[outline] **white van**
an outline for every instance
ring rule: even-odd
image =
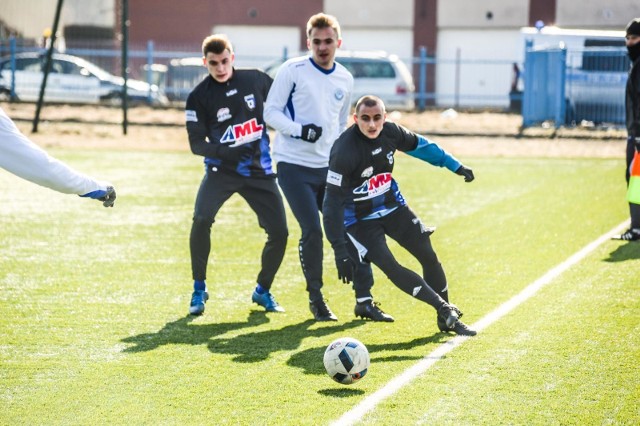
[[[595,30],[568,29],[551,26],[546,26],[539,29],[532,27],[527,27],[521,28],[521,34],[523,42],[527,40],[532,40],[534,48],[554,48],[563,47],[569,50],[581,49],[585,47],[625,47],[625,31],[619,31]]]

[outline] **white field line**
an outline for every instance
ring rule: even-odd
[[[433,365],[447,354],[470,338],[463,336],[457,336],[438,347],[424,358],[394,378],[383,387],[366,398],[336,421],[331,425],[341,426],[354,424],[363,418],[365,414],[372,410],[381,402],[424,373]],[[587,245],[560,264],[556,266],[525,288],[519,293],[473,324],[473,328],[480,332],[500,319],[533,296],[543,287],[550,283],[561,274],[582,260],[599,246],[616,234],[623,232],[628,225],[628,219]]]

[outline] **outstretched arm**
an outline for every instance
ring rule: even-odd
[[[436,144],[430,141],[422,135],[416,135],[417,139],[417,146],[412,150],[406,152],[407,154],[439,167],[444,167],[453,172],[465,178],[465,182],[471,182],[475,178],[472,170],[462,164],[459,160]]]
[[[73,169],[61,161],[53,157],[21,133],[12,120],[0,108],[0,167],[26,180],[62,193],[75,194],[101,200],[106,207],[112,207],[115,200],[115,191],[110,183],[98,181],[87,175]]]

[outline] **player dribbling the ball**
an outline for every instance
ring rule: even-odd
[[[354,115],[355,124],[342,133],[331,149],[323,214],[326,236],[333,246],[339,278],[347,282],[352,281],[355,262],[360,260],[350,257],[345,238],[345,228],[348,236],[360,250],[360,256],[378,266],[393,283],[404,292],[434,307],[437,312],[437,323],[440,330],[445,332],[452,331],[459,335],[474,336],[476,332],[458,319],[462,314],[458,308],[449,303],[448,286],[444,271],[431,244],[430,235],[435,230],[425,226],[409,208],[392,175],[395,151],[399,150],[436,166],[445,167],[470,182],[474,180],[473,172],[450,154],[431,141],[392,122],[387,122],[384,103],[377,96],[364,96],[357,102]],[[423,272],[421,276],[398,263],[386,243],[387,235],[395,240],[420,262]]]

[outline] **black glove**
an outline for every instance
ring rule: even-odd
[[[334,248],[336,266],[338,273],[338,278],[344,283],[349,283],[353,280],[355,268],[356,267],[355,263],[348,254],[346,247],[342,246]]]
[[[98,200],[103,202],[103,206],[106,207],[113,207],[114,204],[116,199],[116,192],[113,186],[107,186],[106,190],[106,194],[104,196],[97,198]]]
[[[640,152],[640,137],[635,137],[634,139],[634,143],[636,151]]]
[[[246,144],[234,147],[232,147],[226,144],[218,144],[216,147],[215,155],[219,158],[226,161],[233,162],[239,162],[243,158],[248,158],[250,155],[253,148],[252,144]]]
[[[322,128],[313,124],[307,124],[302,126],[302,130],[301,139],[307,142],[314,143],[321,137],[322,133]]]
[[[472,169],[468,168],[463,165],[461,165],[455,172],[456,174],[464,177],[465,182],[472,182],[475,178]]]

